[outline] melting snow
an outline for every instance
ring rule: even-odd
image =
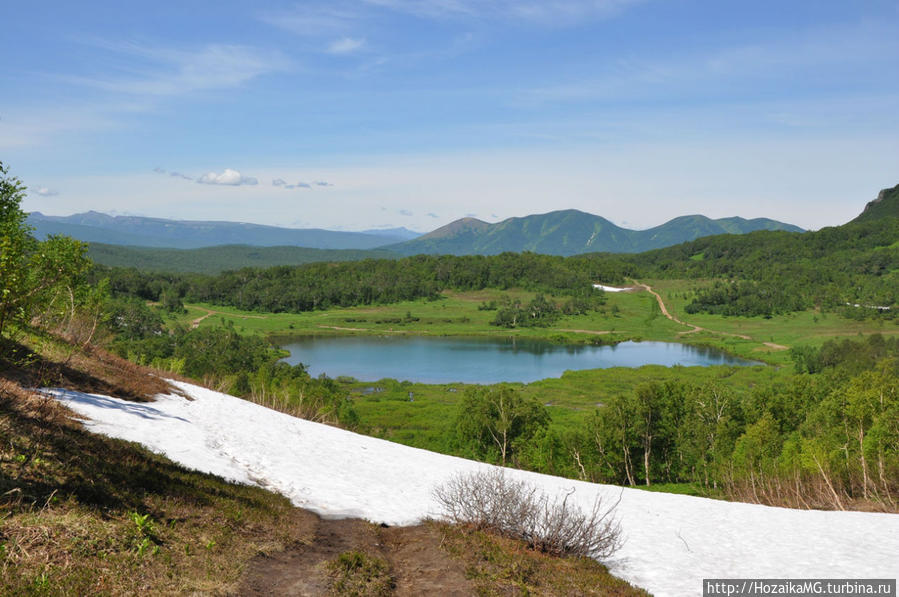
[[[632,288],[628,287],[617,287],[609,286],[601,284],[596,284],[596,283],[592,286],[597,289],[600,289],[606,292],[620,292],[632,290]]]
[[[291,417],[240,399],[181,382],[171,382],[193,399],[168,394],[151,403],[137,403],[101,396],[53,389],[55,397],[86,417],[85,427],[96,432],[140,443],[185,466],[240,482],[256,484],[284,494],[296,505],[329,517],[360,517],[393,525],[413,524],[424,517],[440,515],[430,491],[456,472],[483,469],[489,465],[408,447]],[[624,547],[607,564],[613,573],[657,595],[700,594],[702,578],[896,578],[899,574],[899,514],[791,510],[599,485],[509,469],[508,474],[537,484],[549,493],[576,490],[572,498],[587,509],[599,495],[607,504],[621,498],[617,511],[625,540]]]

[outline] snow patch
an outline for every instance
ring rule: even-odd
[[[95,432],[139,443],[185,466],[218,475],[237,482],[257,484],[286,495],[295,504],[328,517],[358,517],[393,525],[413,524],[425,517],[440,514],[430,491],[456,473],[483,470],[490,465],[413,448],[298,419],[234,397],[185,383],[171,382],[193,400],[173,395],[160,396],[154,403],[135,403],[108,397],[61,390],[49,390],[56,398],[87,418],[84,426]],[[509,475],[538,485],[551,495],[574,489],[573,499],[586,509],[600,496],[607,505],[621,497],[617,510],[626,543],[612,560],[605,562],[613,573],[659,596],[700,594],[702,578],[896,578],[899,574],[899,514],[794,510],[614,487],[507,469]]]

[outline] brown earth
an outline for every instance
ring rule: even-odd
[[[342,553],[358,551],[387,562],[395,584],[392,594],[399,596],[433,595],[460,596],[475,595],[475,589],[466,576],[462,564],[453,558],[441,547],[442,536],[437,528],[429,525],[386,528],[358,519],[325,520],[307,511],[301,518],[307,540],[279,553],[260,555],[250,561],[238,594],[246,596],[280,595],[287,596],[323,595],[330,591],[332,580],[328,565]]]

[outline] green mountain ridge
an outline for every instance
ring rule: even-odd
[[[736,217],[714,220],[702,215],[681,216],[649,230],[631,230],[617,226],[605,218],[577,210],[569,209],[534,215],[510,218],[492,225],[470,217],[458,220],[416,239],[382,248],[404,255],[425,254],[484,255],[524,251],[565,256],[591,252],[636,253],[678,244],[701,237],[722,234],[743,234],[759,230],[779,230],[802,232],[802,228],[765,218],[747,219]]]

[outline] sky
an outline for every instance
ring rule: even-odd
[[[92,210],[178,219],[229,220],[284,226],[356,230],[401,226],[425,232],[467,215],[489,221],[568,208],[582,209],[632,228],[649,228],[681,215],[768,217],[815,229],[851,220],[881,190],[899,182],[899,1],[523,0],[343,0],[257,3],[189,0],[180,3],[72,2],[17,3],[4,9],[8,25],[0,39],[0,160],[30,188],[22,208],[57,216]]]

